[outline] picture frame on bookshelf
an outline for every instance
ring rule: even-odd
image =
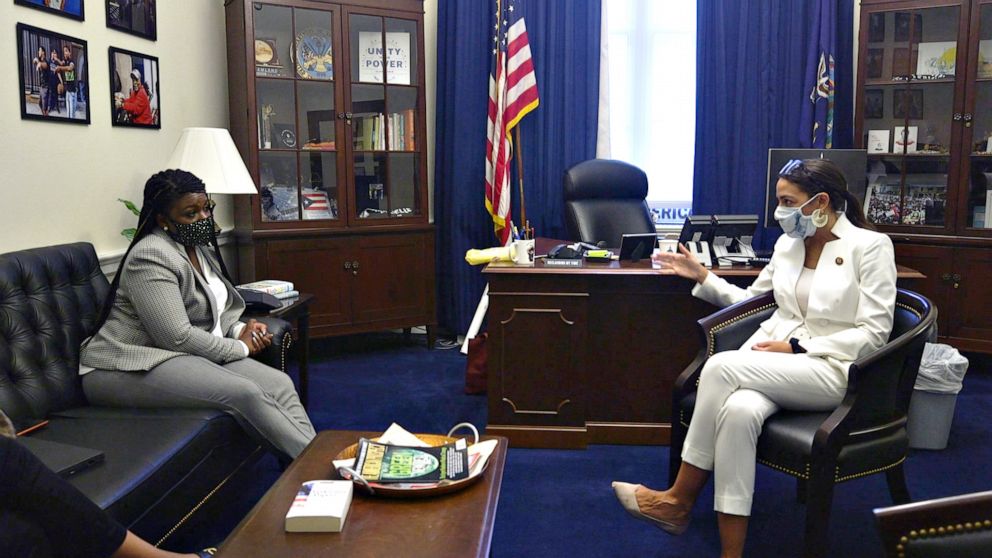
[[[869,222],[877,224],[899,224],[901,213],[901,199],[899,186],[878,182],[867,185],[864,207],[866,217]]]
[[[979,40],[979,49],[977,75],[978,78],[985,79],[992,78],[992,40]]]
[[[895,126],[894,133],[893,151],[898,154],[904,153],[908,154],[917,153],[918,126]]]
[[[272,123],[272,143],[274,148],[285,149],[295,149],[298,145],[297,137],[294,124],[289,123]]]
[[[68,0],[58,3],[47,0],[14,0],[14,4],[31,8],[55,14],[64,17],[80,21],[85,21],[84,0]]]
[[[157,40],[157,29],[156,2],[143,1],[139,2],[128,0],[105,0],[106,14],[106,27],[154,41]]]
[[[386,65],[385,79],[387,83],[395,85],[411,85],[411,34],[406,32],[386,32],[386,55],[384,59],[382,44],[382,33],[361,31],[359,35],[359,82],[383,83],[383,65]]]
[[[919,43],[922,39],[923,20],[922,14],[905,12],[896,12],[894,18],[894,40],[897,42],[906,42]],[[910,34],[912,31],[912,41],[910,41]]]
[[[57,122],[90,124],[89,98],[81,97],[88,89],[89,82],[88,77],[89,56],[87,41],[24,24],[19,22],[16,26],[18,65],[18,84],[21,118]]]
[[[869,130],[867,138],[866,148],[868,153],[889,153],[889,148],[890,130]]]
[[[893,109],[893,117],[901,119],[907,118],[912,119],[920,119],[924,118],[923,99],[924,97],[922,88],[914,90],[903,90],[894,92]]]
[[[938,185],[920,185],[907,183],[905,196],[903,202],[901,216],[903,225],[942,225],[944,221],[946,197],[946,187]]]
[[[116,126],[161,129],[161,106],[159,61],[157,57],[109,46],[110,94],[112,125]]]
[[[954,77],[956,68],[957,44],[954,40],[941,42],[919,43],[918,48],[918,56],[916,66],[916,74],[921,76],[944,77]]]
[[[864,114],[866,119],[879,119],[884,118],[884,90],[880,89],[865,89],[865,110]]]
[[[254,38],[254,55],[256,76],[264,77],[269,76],[282,76],[285,72],[285,68],[280,59],[277,38],[261,37]]]
[[[866,77],[870,79],[877,79],[883,77],[884,57],[885,50],[881,48],[870,48],[867,50],[866,61]]]
[[[869,25],[868,42],[885,42],[886,19],[885,21],[886,13],[872,13],[869,17]]]

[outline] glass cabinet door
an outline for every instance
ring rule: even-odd
[[[417,129],[419,98],[418,82],[419,62],[417,58],[418,33],[416,21],[352,13],[348,18],[350,54],[350,111],[354,212],[354,218],[360,221],[420,217],[422,210],[420,175],[420,135]]]
[[[975,103],[972,115],[973,121],[971,139],[969,163],[969,186],[966,205],[965,228],[992,229],[992,3],[984,3],[979,8],[979,36],[976,74],[975,79]]]
[[[334,12],[255,3],[253,13],[255,58],[254,62],[256,123],[258,158],[259,207],[261,222],[272,222],[320,219],[339,220],[338,206],[341,197],[338,187],[334,53]]]
[[[947,228],[951,222],[947,213],[951,200],[948,195],[952,138],[956,102],[955,91],[961,9],[957,6],[867,13],[867,39],[864,49],[863,144],[868,152],[868,184],[865,200],[865,211],[869,221],[883,225]]]

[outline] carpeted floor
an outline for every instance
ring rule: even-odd
[[[667,447],[619,446],[593,446],[581,451],[510,449],[507,460],[492,546],[493,557],[624,556],[659,557],[718,556],[719,546],[710,483],[694,509],[692,526],[683,536],[673,537],[652,526],[629,517],[615,500],[609,483],[613,480],[640,482],[653,487],[663,487],[667,476]],[[312,350],[310,412],[316,428],[383,430],[392,420],[415,432],[443,432],[463,420],[485,428],[486,397],[463,395],[464,357],[455,350],[426,350],[422,335],[406,340],[401,335],[377,334],[315,342]],[[985,472],[992,466],[992,404],[992,366],[987,358],[974,359],[958,398],[949,446],[943,451],[913,450],[906,464],[908,484],[914,501],[991,489],[992,479]],[[759,465],[746,556],[797,556],[801,545],[805,508],[795,500],[795,480]],[[891,504],[883,474],[839,484],[835,491],[830,530],[830,556],[873,557],[882,554],[871,509]],[[274,458],[263,459],[236,498],[230,499],[211,523],[175,545],[192,548],[218,543],[280,474]]]

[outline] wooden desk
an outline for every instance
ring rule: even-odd
[[[303,406],[307,408],[308,400],[308,391],[309,377],[308,373],[309,353],[309,334],[310,308],[315,296],[308,293],[302,293],[298,297],[284,300],[282,306],[267,313],[245,312],[245,318],[264,316],[276,317],[288,321],[296,327],[296,335],[294,339],[295,351],[299,368],[300,399]]]
[[[668,444],[670,439],[671,391],[674,381],[700,350],[696,322],[717,308],[690,295],[693,282],[653,268],[648,260],[632,262],[587,263],[581,268],[549,268],[540,258],[532,268],[494,262],[483,271],[489,283],[488,332],[488,433],[508,437],[514,447],[582,448],[589,444]],[[750,284],[760,271],[756,268],[738,267],[713,270],[720,276],[741,287]],[[924,277],[916,271],[899,267],[900,283]],[[538,239],[537,254],[546,253],[551,242]]]
[[[501,437],[482,479],[461,491],[436,497],[417,499],[397,499],[369,497],[356,490],[342,533],[285,533],[284,518],[301,484],[306,481],[339,477],[331,472],[332,460],[340,450],[356,442],[360,436],[371,437],[380,433],[344,431],[324,431],[319,434],[242,521],[219,549],[217,557],[273,557],[335,556],[364,557],[397,556],[435,558],[444,556],[485,557],[489,554],[508,441]]]

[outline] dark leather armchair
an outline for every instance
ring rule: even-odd
[[[0,254],[0,408],[13,419],[48,418],[50,424],[30,436],[101,450],[106,461],[71,477],[71,483],[125,526],[154,543],[163,541],[193,516],[237,472],[262,455],[259,446],[249,438],[231,416],[219,411],[187,409],[132,409],[89,406],[85,401],[78,374],[80,342],[90,335],[109,287],[92,244],[75,243]],[[262,361],[280,369],[292,338],[287,321],[265,319],[275,339]]]
[[[910,501],[902,465],[908,452],[907,415],[909,402],[925,343],[935,327],[937,312],[928,299],[915,293],[900,289],[897,296],[893,330],[888,343],[880,349],[859,359],[850,366],[848,390],[840,406],[832,412],[779,411],[766,421],[758,441],[757,462],[797,478],[800,496],[807,504],[804,556],[824,556],[828,550],[827,528],[834,484],[876,473],[885,472],[890,492],[896,504]],[[699,321],[703,350],[677,379],[673,393],[673,420],[669,478],[672,484],[681,462],[680,455],[694,406],[699,376],[708,357],[718,352],[738,349],[777,308],[771,292],[726,308]]]
[[[970,558],[982,556],[992,556],[992,491],[943,498],[873,510],[877,525],[882,538],[886,556],[893,558]]]
[[[607,247],[619,247],[622,234],[647,233],[656,231],[645,199],[648,192],[647,176],[641,169],[621,161],[601,159],[593,159],[577,164],[566,171],[563,180],[563,191],[566,225],[569,240],[577,240],[594,244],[603,241]]]

